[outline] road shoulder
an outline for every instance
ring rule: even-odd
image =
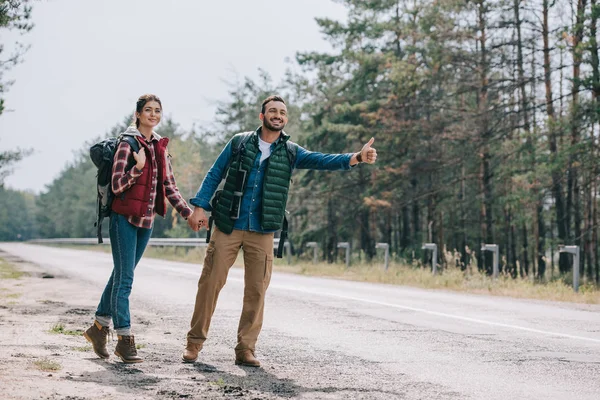
[[[95,285],[56,274],[1,251],[0,257],[24,273],[21,277],[0,278],[0,378],[3,399],[132,399],[163,399],[186,398],[221,399],[237,396],[255,399],[274,399],[282,397],[245,388],[242,382],[247,371],[231,364],[231,371],[223,371],[212,365],[199,363],[183,364],[179,358],[185,341],[181,338],[185,323],[181,320],[175,330],[171,321],[155,312],[144,311],[144,307],[134,309],[136,341],[145,360],[142,364],[125,365],[112,354],[116,341],[116,335],[109,339],[110,360],[101,360],[93,352],[81,333],[91,324],[99,290]],[[231,384],[238,381],[239,385]]]

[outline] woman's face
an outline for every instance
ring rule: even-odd
[[[148,101],[144,106],[140,114],[136,112],[137,119],[139,117],[140,126],[144,126],[146,127],[153,128],[158,125],[161,119],[162,110],[161,106],[158,102],[154,101]]]

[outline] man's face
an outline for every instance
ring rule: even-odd
[[[271,101],[265,105],[265,112],[260,114],[259,117],[263,122],[263,125],[268,129],[272,131],[279,131],[283,130],[288,121],[287,111],[287,107],[284,103],[277,101]]]

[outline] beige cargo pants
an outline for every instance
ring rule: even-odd
[[[264,311],[264,299],[271,278],[273,257],[273,233],[267,234],[247,231],[235,230],[230,234],[226,234],[220,231],[215,227],[205,256],[203,269],[199,280],[193,316],[191,320],[191,328],[187,335],[188,342],[203,344],[206,339],[219,294],[226,282],[229,269],[234,263],[241,247],[244,255],[244,286],[243,307],[238,328],[236,354],[244,350],[250,350],[254,352],[256,342],[262,327]]]

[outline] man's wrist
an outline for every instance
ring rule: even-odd
[[[359,162],[357,163],[361,163],[363,162],[362,158],[362,154],[360,151],[356,153],[356,160]]]

